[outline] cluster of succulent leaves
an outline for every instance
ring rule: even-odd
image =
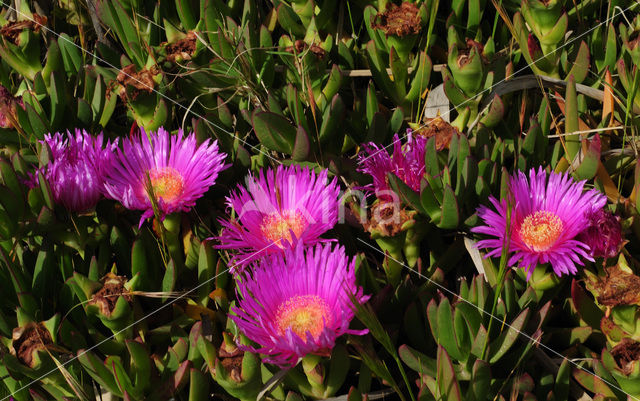
[[[104,391],[125,399],[256,399],[297,400],[347,394],[348,401],[393,394],[403,400],[569,399],[584,396],[602,400],[640,396],[640,332],[637,290],[640,173],[635,138],[640,101],[637,68],[640,63],[640,20],[632,0],[570,2],[566,0],[423,0],[408,5],[382,0],[298,0],[286,1],[158,0],[36,1],[3,2],[0,17],[0,83],[24,102],[14,109],[13,125],[0,129],[0,294],[0,396],[17,399],[93,399]],[[405,231],[400,241],[373,237],[349,217],[331,233],[358,258],[358,278],[372,301],[358,309],[354,326],[369,328],[368,336],[345,336],[330,356],[283,372],[236,346],[247,341],[226,316],[235,296],[225,254],[214,250],[208,238],[219,232],[225,194],[249,172],[281,162],[327,168],[351,187],[364,186],[369,178],[356,172],[359,144],[369,141],[385,145],[409,127],[433,136],[427,144],[426,171],[419,193],[392,175],[387,178],[421,229]],[[192,212],[137,227],[138,216],[111,201],[100,201],[94,212],[76,215],[55,204],[45,179],[31,190],[25,183],[29,173],[46,164],[50,155],[40,142],[46,133],[81,128],[115,139],[142,127],[150,131],[162,127],[195,131],[199,139],[216,138],[232,164]],[[560,279],[538,267],[529,282],[521,271],[506,272],[475,249],[468,229],[477,224],[476,208],[491,194],[505,196],[509,173],[542,165],[584,179],[606,193],[629,233],[624,257],[603,267],[590,266],[581,280]],[[443,149],[424,116],[428,94],[441,85],[450,103],[452,125],[456,131]],[[611,287],[628,289],[626,305],[610,300]],[[384,12],[400,15],[399,26],[392,25]],[[405,262],[420,274],[402,268]]]

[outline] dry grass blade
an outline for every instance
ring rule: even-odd
[[[64,366],[50,353],[47,348],[47,352],[56,365],[56,366],[63,376],[65,380],[79,400],[88,401],[90,400],[89,396],[84,392],[84,389],[80,385]]]

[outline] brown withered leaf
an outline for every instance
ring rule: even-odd
[[[127,279],[122,276],[118,276],[110,272],[100,280],[103,284],[102,288],[93,294],[88,304],[98,305],[101,314],[108,317],[113,313],[117,302],[120,296],[124,297],[127,302],[131,302],[132,298],[128,290],[125,289],[125,284],[127,283]]]
[[[223,341],[218,351],[218,357],[222,366],[228,373],[232,380],[239,383],[242,382],[242,363],[244,352],[237,347],[228,345]]]
[[[629,338],[624,338],[621,342],[612,349],[611,353],[619,367],[620,367],[625,375],[632,373],[633,367],[632,363],[636,361],[640,361],[640,343]]]
[[[325,50],[321,47],[315,44],[309,45],[301,39],[295,41],[293,46],[289,46],[284,49],[287,52],[294,54],[298,54],[302,53],[307,50],[307,49],[319,59],[322,59],[326,54]]]
[[[182,61],[190,60],[194,53],[196,49],[196,36],[194,32],[191,31],[187,33],[186,37],[175,42],[166,44],[165,51],[166,49],[166,59],[171,62]]]
[[[398,203],[392,202],[377,202],[368,213],[368,219],[363,224],[364,229],[372,233],[374,232],[379,233],[383,236],[388,237],[398,235],[402,230],[402,225],[413,218],[415,212],[409,212],[403,208],[397,209],[400,207]]]
[[[7,24],[0,28],[0,35],[15,45],[19,45],[19,35],[23,30],[27,29],[31,30],[35,33],[38,33],[42,27],[42,26],[46,26],[47,21],[47,17],[43,16],[33,13],[33,20],[25,20],[12,22],[8,22]]]
[[[606,269],[606,276],[600,276],[594,281],[589,281],[590,289],[595,296],[597,301],[602,305],[611,307],[619,305],[640,305],[640,277],[624,271],[617,265]]]
[[[53,344],[51,335],[42,322],[38,323],[30,322],[24,326],[15,328],[12,333],[12,351],[19,361],[30,367],[34,367],[33,354],[35,351],[44,349]]]
[[[386,36],[393,35],[400,37],[417,34],[421,31],[421,19],[419,13],[419,9],[416,4],[408,2],[404,2],[399,6],[393,3],[389,2],[385,11],[376,15],[373,20],[372,25],[373,28],[382,30]]]
[[[116,79],[117,81],[122,87],[120,94],[122,101],[135,100],[141,92],[151,93],[155,87],[155,82],[153,77],[159,74],[159,69],[155,66],[151,67],[151,69],[144,68],[139,71],[136,70],[136,67],[133,63],[123,68],[118,75]],[[127,93],[127,87],[129,86],[134,89]]]
[[[435,136],[436,146],[436,150],[440,151],[444,149],[448,149],[452,138],[454,134],[458,136],[461,135],[457,128],[453,126],[440,117],[424,119],[425,125],[414,131],[415,135],[420,135],[429,138]]]

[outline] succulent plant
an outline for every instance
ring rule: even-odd
[[[568,30],[569,18],[568,13],[564,8],[564,0],[558,0],[544,1],[538,0],[523,1],[521,11],[516,13],[513,18],[513,29],[515,33],[515,37],[523,51],[522,54],[536,74],[567,78],[572,75],[577,83],[586,79],[590,63],[590,49],[583,40],[574,51],[567,52],[565,46],[573,43],[565,37]],[[569,63],[561,60],[567,60],[570,54],[575,54],[573,62]],[[526,27],[530,27],[531,31]]]
[[[369,66],[375,81],[380,88],[400,106],[408,107],[422,97],[424,92],[429,86],[432,63],[426,51],[418,52],[413,59],[409,58],[409,54],[415,44],[428,16],[428,11],[438,6],[433,2],[425,2],[419,6],[408,2],[404,2],[399,6],[388,2],[388,8],[378,13],[371,5],[364,10],[364,22],[371,39],[366,46],[366,53]],[[390,67],[392,78],[386,70]]]
[[[630,0],[607,3],[555,0],[495,1],[395,1],[275,0],[271,1],[113,0],[48,2],[27,0],[4,3],[0,12],[0,294],[0,399],[94,399],[105,391],[121,399],[262,399],[285,401],[338,397],[352,401],[392,396],[402,400],[461,399],[580,399],[583,392],[597,400],[640,397],[640,339],[637,310],[640,167],[635,153],[640,95],[637,91],[640,23]],[[375,178],[398,198],[396,204],[380,193],[361,191],[363,200],[345,196],[353,210],[321,238],[339,242],[356,260],[357,281],[372,298],[358,307],[351,328],[368,335],[342,337],[332,351],[309,355],[289,370],[264,362],[228,316],[239,297],[229,255],[215,248],[226,211],[224,197],[248,174],[283,163],[324,170],[354,196],[369,182],[358,164],[366,147],[382,152],[391,142],[403,150],[406,128],[426,146],[415,161],[419,171],[413,178],[403,162]],[[199,143],[215,139],[231,165],[188,212],[153,217],[139,226],[139,213],[128,211],[117,200],[103,199],[82,211],[69,210],[55,197],[56,189],[45,176],[56,152],[42,141],[47,134],[79,129],[114,140],[163,127],[173,136],[179,130],[194,132]],[[540,168],[567,173],[606,194],[609,209],[590,212],[582,238],[594,256],[574,281],[559,278],[546,266],[537,266],[530,277],[481,256],[470,228],[478,225],[477,207],[491,195],[506,199],[509,178],[514,172]],[[277,199],[288,195],[277,188]]]

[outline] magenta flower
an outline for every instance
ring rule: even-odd
[[[537,264],[550,263],[555,273],[559,276],[563,274],[575,274],[577,270],[576,264],[583,265],[581,258],[593,261],[589,253],[589,246],[576,237],[588,223],[588,214],[593,209],[601,209],[606,203],[606,196],[594,189],[583,192],[584,181],[576,182],[567,174],[547,173],[540,167],[537,173],[534,168],[529,171],[529,180],[524,173],[520,172],[511,177],[509,189],[513,202],[511,218],[511,233],[508,251],[512,254],[508,261],[509,267],[517,263],[524,268],[529,278]],[[486,225],[473,228],[473,232],[490,235],[498,238],[481,240],[477,244],[478,248],[486,248],[491,249],[486,256],[500,257],[506,231],[507,199],[499,201],[491,196],[489,199],[496,211],[492,210],[485,206],[479,206],[477,213]]]
[[[61,204],[70,211],[81,212],[93,208],[102,196],[104,170],[113,157],[113,152],[117,145],[117,141],[112,144],[108,141],[103,149],[103,135],[101,134],[94,138],[84,130],[76,129],[73,136],[68,130],[66,136],[59,133],[45,135],[43,143],[49,147],[51,154],[51,160],[41,171],[49,184],[55,202]],[[30,179],[32,185],[37,185],[37,175],[32,175]]]
[[[387,173],[393,173],[415,191],[420,191],[420,183],[425,171],[425,150],[428,139],[421,135],[413,135],[411,130],[407,130],[407,140],[405,144],[401,144],[399,136],[394,134],[393,147],[393,155],[389,155],[386,149],[372,142],[363,146],[364,150],[359,156],[360,167],[358,171],[371,175],[373,179],[373,187],[378,199],[392,201],[394,196],[391,191],[387,177]]]
[[[262,170],[257,178],[251,175],[246,178],[246,186],[239,185],[237,191],[232,192],[226,199],[227,205],[235,211],[237,217],[229,220],[219,220],[224,228],[218,240],[222,243],[216,248],[237,250],[234,260],[242,260],[238,268],[265,254],[279,253],[286,248],[293,248],[299,241],[309,246],[324,240],[319,237],[336,224],[338,217],[338,203],[339,189],[336,178],[328,183],[328,173],[325,169],[318,175],[308,167],[302,168],[296,165],[287,167],[280,166],[275,170],[269,169],[265,174]]]
[[[284,366],[295,366],[301,358],[308,354],[329,355],[337,338],[346,333],[361,335],[366,334],[368,330],[358,331],[348,329],[354,314],[352,296],[360,303],[366,302],[370,296],[364,296],[361,288],[355,285],[355,258],[348,258],[342,246],[334,247],[330,244],[319,244],[314,247],[305,248],[301,246],[285,250],[284,254],[271,255],[254,264],[237,282],[238,307],[232,307],[230,317],[249,339],[259,344],[259,348],[243,347],[247,350],[267,355],[266,362]]]
[[[620,221],[620,218],[601,208],[592,210],[587,216],[587,224],[583,231],[578,235],[578,239],[586,244],[590,249],[590,256],[595,257],[613,258],[618,255],[623,245],[622,229]]]
[[[177,135],[171,135],[162,127],[156,132],[145,133],[144,131],[130,139],[123,140],[123,149],[118,149],[117,154],[106,175],[105,184],[106,196],[119,201],[128,209],[144,211],[141,217],[140,226],[147,218],[152,217],[154,213],[147,186],[149,181],[162,217],[171,213],[190,210],[198,199],[214,184],[219,172],[229,166],[223,164],[226,154],[219,152],[217,141],[212,142],[208,139],[198,147],[194,133],[184,137],[181,129]]]

